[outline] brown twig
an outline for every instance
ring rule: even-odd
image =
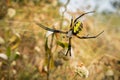
[[[47,80],[50,80],[50,63],[52,55],[51,52],[53,45],[53,44],[54,32],[52,35],[50,47],[50,51],[48,55],[48,61],[47,70],[48,68],[47,76]],[[48,39],[48,38],[47,37],[47,39]]]
[[[70,0],[67,0],[66,4],[64,6],[65,9],[62,13],[61,21],[60,28],[61,29],[62,29],[64,17],[64,14],[67,10],[67,5],[69,4]]]

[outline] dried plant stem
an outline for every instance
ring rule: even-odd
[[[10,62],[8,58],[8,80],[10,80],[10,73],[11,75],[10,70]]]
[[[51,58],[49,53],[48,56],[48,61],[47,70],[48,68],[47,76],[47,80],[49,80],[50,72],[50,60]]]
[[[67,5],[69,4],[70,0],[67,0],[66,4],[64,6],[65,9],[62,13],[61,20],[60,29],[62,29],[63,24],[64,14],[67,10]]]
[[[52,34],[51,42],[50,47],[50,51],[48,55],[48,60],[47,71],[48,69],[47,76],[47,80],[50,80],[50,63],[52,55],[51,52],[53,46],[53,42],[54,34]]]
[[[76,80],[76,77],[79,75],[76,73],[73,78],[72,80]]]

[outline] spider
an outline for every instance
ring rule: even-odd
[[[73,18],[71,18],[70,29],[67,31],[63,31],[49,28],[45,26],[40,23],[36,22],[34,22],[42,28],[48,31],[54,32],[55,33],[59,33],[66,34],[67,38],[69,39],[67,52],[66,52],[65,56],[69,55],[68,54],[68,52],[71,57],[71,42],[72,36],[74,36],[80,39],[87,39],[96,38],[104,32],[105,31],[102,31],[96,35],[94,36],[87,36],[89,35],[85,36],[78,36],[78,34],[81,30],[82,32],[83,26],[83,25],[81,21],[78,21],[78,19],[87,14],[92,13],[95,11],[90,11],[92,12],[87,12],[82,14],[79,16],[78,16],[74,21]]]

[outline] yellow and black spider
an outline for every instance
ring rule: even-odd
[[[68,49],[65,55],[67,56],[68,52],[70,55],[71,57],[71,42],[72,36],[74,36],[80,39],[89,39],[98,37],[98,36],[104,32],[105,31],[103,31],[98,34],[94,36],[81,36],[83,37],[78,36],[78,34],[81,30],[82,31],[83,26],[82,21],[81,23],[78,19],[85,15],[86,14],[95,12],[93,11],[85,13],[84,13],[79,16],[74,20],[72,19],[74,18],[71,19],[70,30],[65,32],[64,31],[52,29],[45,26],[40,23],[36,22],[35,23],[40,26],[40,27],[44,29],[55,33],[59,33],[66,34],[66,35],[69,39]]]

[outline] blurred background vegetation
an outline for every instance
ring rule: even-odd
[[[83,22],[84,28],[82,32],[78,35],[83,36],[88,34],[90,35],[94,35],[98,33],[104,29],[104,33],[97,38],[95,39],[82,40],[75,38],[72,41],[73,56],[71,57],[61,57],[60,55],[64,48],[60,47],[62,43],[64,46],[68,42],[66,39],[64,35],[59,34],[55,34],[55,36],[53,39],[52,49],[49,45],[51,44],[52,38],[51,36],[47,38],[45,36],[47,32],[35,24],[34,21],[40,22],[41,23],[49,27],[57,29],[60,29],[64,31],[69,30],[70,20],[73,15],[74,18],[87,11],[88,11],[91,6],[88,4],[86,5],[88,6],[83,9],[85,10],[77,9],[74,12],[69,10],[67,6],[69,6],[74,10],[74,6],[69,3],[73,0],[17,0],[0,0],[0,80],[47,80],[45,79],[52,80],[75,80],[74,78],[75,72],[74,74],[74,69],[72,67],[76,65],[80,65],[84,66],[88,69],[89,73],[89,74],[88,78],[84,79],[83,77],[79,76],[75,79],[78,80],[120,80],[120,47],[119,49],[120,41],[120,1],[118,0],[108,0],[113,8],[115,9],[114,11],[104,10],[99,12],[99,7],[101,6],[97,6],[91,11],[95,10],[96,12],[90,15],[87,15],[80,20]],[[48,54],[52,55],[50,62],[47,59]],[[48,72],[48,63],[50,63],[49,68],[50,69]],[[94,2],[99,3],[101,2],[99,0],[98,2],[94,0]],[[58,43],[59,39],[61,42]],[[47,78],[49,75],[49,79]],[[77,1],[80,2],[80,0]]]

